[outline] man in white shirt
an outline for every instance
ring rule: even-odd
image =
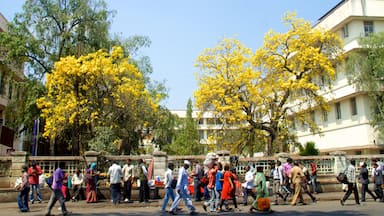
[[[246,173],[245,174],[245,181],[242,185],[243,189],[243,195],[244,193],[243,199],[244,197],[243,205],[246,206],[247,206],[248,199],[248,195],[251,195],[254,200],[256,199],[256,195],[253,191],[254,185],[254,175],[255,175],[253,171],[251,170],[249,165],[248,164],[245,168]]]
[[[124,202],[132,202],[131,200],[131,196],[132,186],[134,179],[134,167],[132,163],[131,164],[131,159],[127,159],[125,164],[122,169],[124,186],[123,196]]]
[[[165,173],[165,178],[164,182],[165,188],[165,194],[163,203],[161,211],[165,212],[167,204],[168,204],[169,198],[171,198],[173,202],[175,200],[174,189],[172,185],[173,177],[172,173],[174,168],[174,164],[169,162],[168,167]]]
[[[179,170],[177,183],[176,187],[177,193],[177,195],[171,206],[169,213],[173,215],[176,215],[176,211],[179,203],[183,198],[185,203],[185,204],[190,211],[191,216],[192,215],[196,214],[195,208],[192,204],[192,202],[188,188],[188,175],[189,177],[188,168],[190,167],[190,163],[188,160],[184,160],[184,164]]]
[[[110,178],[110,185],[112,200],[114,205],[118,205],[120,201],[121,195],[121,186],[122,170],[120,166],[114,161],[112,165],[109,169],[108,171],[108,175]]]

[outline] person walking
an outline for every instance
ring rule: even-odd
[[[29,210],[28,200],[28,196],[30,189],[30,185],[28,177],[28,168],[25,164],[22,168],[21,172],[22,172],[21,180],[21,184],[17,186],[16,190],[19,191],[17,198],[18,207],[21,213],[22,212],[28,212]]]
[[[283,183],[282,188],[286,193],[286,195],[284,201],[286,201],[286,198],[293,193],[290,182],[290,173],[293,166],[293,159],[291,158],[287,158],[287,162],[281,165],[282,166],[283,174]]]
[[[208,182],[207,189],[209,193],[209,197],[210,197],[209,201],[204,202],[203,207],[206,212],[209,205],[211,213],[216,211],[215,199],[216,200],[215,186],[216,180],[216,174],[218,170],[218,165],[215,163],[211,163],[208,171]]]
[[[376,162],[375,161],[372,165],[373,169],[372,170],[372,175],[374,183],[374,190],[378,199],[380,199],[380,202],[384,202],[384,196],[382,186],[384,182],[383,179],[382,168],[381,170]]]
[[[115,206],[119,205],[121,198],[121,186],[122,174],[122,170],[120,165],[118,165],[116,161],[113,161],[112,165],[109,168],[108,173],[110,184],[111,193],[112,197],[112,201]]]
[[[353,192],[356,204],[359,205],[360,205],[359,196],[357,188],[356,175],[355,160],[352,159],[350,162],[349,166],[347,167],[346,174],[348,182],[347,184],[348,188],[347,191],[342,199],[340,199],[340,204],[343,206],[345,202]]]
[[[311,169],[310,174],[310,178],[313,190],[313,193],[316,194],[318,193],[317,176],[317,165],[312,161],[310,164]]]
[[[184,160],[184,162],[183,166],[179,168],[179,169],[176,188],[177,192],[176,198],[175,199],[172,203],[169,213],[173,215],[177,215],[176,211],[179,203],[180,203],[181,199],[183,199],[185,204],[189,210],[191,215],[192,215],[196,214],[196,210],[192,203],[188,187],[188,176],[189,178],[188,168],[190,167],[190,163],[188,160]]]
[[[194,198],[195,202],[198,202],[202,200],[201,185],[201,178],[203,177],[204,173],[204,171],[201,165],[200,165],[198,160],[195,160],[193,163],[193,170],[191,176],[193,177],[194,189]]]
[[[305,177],[304,174],[297,161],[296,161],[292,164],[295,165],[291,168],[289,177],[290,177],[291,182],[294,186],[294,194],[291,203],[292,207],[293,206],[297,205],[297,201],[299,198],[303,205],[307,205],[304,202],[302,194],[302,187],[301,182],[302,184],[302,179]]]
[[[125,164],[122,169],[124,186],[123,195],[124,202],[128,202],[128,203],[132,202],[131,197],[132,189],[132,185],[135,178],[134,171],[134,167],[132,163],[131,159],[127,159]]]
[[[73,195],[71,199],[74,202],[80,200],[80,197],[84,197],[83,186],[84,178],[83,174],[82,174],[80,169],[77,169],[75,173],[73,175],[71,179],[72,183]]]
[[[308,185],[311,180],[310,181],[311,177],[308,168],[306,166],[305,167],[303,163],[299,162],[299,165],[302,170],[304,174],[304,178],[302,178],[301,187],[302,185],[302,193],[304,193],[308,195],[311,199],[313,203],[317,202],[317,200],[315,196],[311,194],[308,188]]]
[[[224,166],[223,181],[223,186],[222,190],[220,206],[219,207],[219,211],[223,211],[222,206],[223,206],[225,202],[229,202],[227,201],[234,198],[233,197],[235,194],[235,186],[233,173],[230,170],[230,166],[229,164],[225,164]],[[235,207],[236,209],[237,207],[237,205],[236,200],[234,200],[235,202],[233,203]],[[226,208],[228,208],[225,210],[230,210],[232,209],[227,206]]]
[[[148,171],[143,159],[140,158],[138,161],[138,176],[140,181],[139,196],[139,201],[148,203],[149,201],[149,194],[148,175]]]
[[[278,160],[273,166],[271,170],[271,176],[273,180],[272,185],[273,185],[272,190],[275,196],[274,203],[276,205],[278,205],[278,198],[281,197],[281,199],[285,201],[286,197],[283,196],[280,192],[281,188],[283,184],[283,170],[281,164],[282,163]]]
[[[266,178],[263,172],[264,168],[261,166],[256,167],[257,171],[255,177],[254,184],[256,188],[257,194],[256,198],[249,210],[249,213],[252,213],[254,209],[260,212],[267,212],[271,213],[272,211],[270,204],[268,207],[269,199],[269,195],[268,189],[266,185]],[[262,202],[266,202],[267,203],[265,206],[265,203],[260,203]],[[267,201],[264,199],[268,199]],[[265,208],[263,209],[260,208]]]
[[[248,164],[245,168],[246,173],[245,174],[245,181],[242,186],[243,190],[243,205],[246,206],[248,205],[248,195],[250,195],[254,200],[256,199],[256,195],[253,191],[254,187],[254,175],[255,175],[253,171],[249,165]]]
[[[221,197],[224,178],[222,170],[223,168],[221,163],[219,162],[217,162],[218,169],[216,173],[215,191],[215,201],[216,211],[219,206],[221,201]]]
[[[46,211],[45,216],[51,216],[51,211],[57,200],[58,202],[59,200],[60,204],[62,213],[63,216],[69,215],[71,213],[66,209],[65,200],[62,191],[63,181],[64,177],[64,173],[62,169],[64,168],[65,164],[64,162],[59,162],[59,164],[56,170],[54,171],[53,176],[52,187],[51,185],[52,190],[50,199],[48,203]]]
[[[165,188],[165,193],[163,202],[162,206],[161,211],[164,212],[166,211],[166,207],[170,198],[172,199],[172,203],[175,199],[174,189],[172,185],[172,181],[174,180],[172,173],[174,168],[174,164],[172,163],[168,163],[168,167],[165,172],[164,176],[165,176],[164,182]]]
[[[361,184],[361,196],[362,194],[361,202],[366,202],[366,193],[367,193],[376,201],[377,198],[368,187],[369,183],[369,176],[367,166],[368,165],[364,162],[360,162],[360,167],[359,180]]]
[[[31,165],[28,170],[29,179],[30,189],[31,187],[30,194],[30,200],[31,204],[34,204],[35,199],[34,196],[34,192],[36,192],[36,196],[39,203],[40,203],[42,202],[42,198],[40,190],[39,176],[42,175],[42,171],[39,165],[37,165],[36,161],[32,161]]]

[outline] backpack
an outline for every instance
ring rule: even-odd
[[[336,176],[336,178],[340,183],[347,184],[348,182],[347,175],[345,174],[346,170],[345,170],[341,172]]]
[[[51,187],[53,183],[53,175],[50,175],[49,177],[45,179],[46,182],[49,188],[51,188]]]

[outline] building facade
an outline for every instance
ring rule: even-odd
[[[20,140],[17,136],[16,131],[5,126],[5,110],[10,100],[15,97],[21,97],[18,91],[18,87],[17,83],[23,81],[24,77],[22,64],[16,64],[10,65],[5,63],[4,60],[5,60],[3,56],[0,56],[0,126],[1,130],[0,135],[0,155],[6,155],[13,151],[18,150],[24,150]],[[4,16],[0,12],[0,34],[7,31],[7,21]]]
[[[318,111],[312,114],[322,131],[322,135],[313,135],[305,126],[296,128],[299,142],[303,144],[309,141],[313,141],[321,152],[325,153],[337,150],[344,151],[351,154],[384,153],[384,141],[380,140],[377,133],[369,123],[371,110],[370,101],[366,93],[357,89],[354,85],[350,85],[346,76],[346,71],[341,68],[337,68],[336,77],[330,92],[325,93],[330,105],[330,111],[326,113]],[[384,0],[343,0],[319,19],[314,28],[322,28],[337,33],[344,41],[344,48],[345,52],[352,52],[359,48],[358,38],[367,36],[372,33],[380,32],[384,31]]]

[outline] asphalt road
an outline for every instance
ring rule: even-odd
[[[363,216],[367,215],[378,216],[383,216],[384,203],[369,200],[361,205],[355,205],[353,200],[348,200],[344,206],[341,206],[338,200],[333,200],[331,201],[320,201],[303,206],[277,205],[273,205],[272,208],[274,212],[268,215],[305,215],[318,216],[322,215],[333,216],[347,215],[352,216],[356,215]],[[87,204],[81,201],[76,203],[68,202],[67,205],[68,210],[72,211],[72,216],[82,216],[89,215],[100,216],[104,215],[119,216],[144,215],[142,216],[170,215],[160,211],[160,207],[161,201],[153,202],[149,204],[125,204],[127,203],[120,204],[117,208],[107,201],[94,204]],[[0,203],[0,215],[12,216],[16,215],[35,216],[40,216],[44,214],[47,203],[43,202],[42,204],[36,204],[30,205],[30,212],[24,213],[19,212],[16,203]],[[201,202],[194,204],[199,215],[251,215],[248,211],[248,207],[239,204],[240,211],[235,211],[216,213],[208,213],[204,212]],[[57,209],[59,206],[57,202],[51,214],[60,215],[61,211]],[[179,215],[189,215],[189,213],[184,206],[179,206],[183,208]],[[255,215],[259,213],[252,213]]]

